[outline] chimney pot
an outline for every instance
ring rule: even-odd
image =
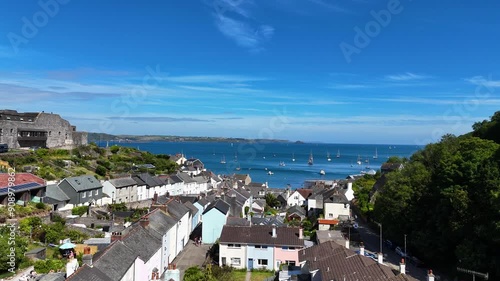
[[[149,225],[149,218],[147,217],[142,217],[140,221],[140,225],[145,228]]]
[[[378,253],[378,262],[379,264],[383,264],[383,254],[382,253]]]
[[[303,229],[301,226],[299,229],[299,239],[304,239],[303,233]]]
[[[406,274],[406,265],[404,259],[401,259],[400,266],[400,273],[402,274]]]
[[[275,238],[277,237],[277,234],[276,227],[273,223],[272,232],[272,237]]]
[[[111,241],[111,242],[118,241],[122,240],[122,233],[120,232],[112,232]]]
[[[360,245],[360,249],[359,251],[361,256],[364,256],[365,254],[365,248],[363,243],[361,241]]]

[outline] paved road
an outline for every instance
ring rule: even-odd
[[[359,226],[358,230],[364,243],[366,250],[377,253],[380,252],[380,240],[379,231],[374,231],[369,228],[368,225],[358,218],[357,222]],[[387,247],[386,245],[382,244],[382,252],[385,258],[383,263],[393,264],[389,266],[399,268],[401,257],[392,250]],[[426,280],[427,276],[427,269],[423,268],[419,268],[408,262],[407,261],[406,270],[406,274],[411,276],[419,280]],[[358,250],[359,248],[354,249]],[[383,232],[382,237],[383,239]]]
[[[184,273],[187,268],[197,265],[201,267],[205,260],[206,255],[211,245],[203,245],[196,246],[192,240],[189,240],[189,242],[180,254],[175,258],[173,262],[177,267],[180,272],[181,281],[183,279]]]

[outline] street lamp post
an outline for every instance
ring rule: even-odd
[[[383,224],[379,223],[380,231],[380,252],[382,255],[382,225]]]
[[[404,252],[405,250],[404,255],[405,253],[404,259],[406,265],[407,250],[406,249],[406,240],[407,234],[404,234]]]

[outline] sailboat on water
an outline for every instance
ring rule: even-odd
[[[360,165],[362,164],[360,155],[358,153],[357,164]]]
[[[223,155],[220,162],[222,164],[226,164],[225,156]]]
[[[327,152],[327,161],[329,161],[330,163],[331,159],[330,154],[331,153]]]
[[[336,158],[340,158],[340,150],[338,150],[336,157]]]
[[[311,151],[308,161],[308,165],[313,165],[313,156],[312,151]]]
[[[378,159],[378,155],[377,148],[375,150],[375,156],[374,154],[373,159]]]
[[[292,162],[295,162],[294,152],[293,154],[292,152]]]

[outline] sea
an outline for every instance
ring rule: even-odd
[[[170,154],[183,153],[186,158],[199,158],[204,164],[206,169],[220,175],[249,174],[253,182],[267,182],[269,187],[278,188],[290,187],[295,188],[303,187],[305,182],[309,180],[329,180],[344,179],[350,175],[354,175],[371,170],[379,170],[381,165],[391,156],[408,157],[424,147],[412,145],[348,144],[302,143],[271,142],[267,143],[260,142],[256,143],[244,142],[146,142],[105,142],[98,145],[103,147],[115,144],[122,146],[131,147],[157,154]],[[307,164],[312,154],[313,165]],[[319,174],[322,169],[326,173],[323,175]]]

